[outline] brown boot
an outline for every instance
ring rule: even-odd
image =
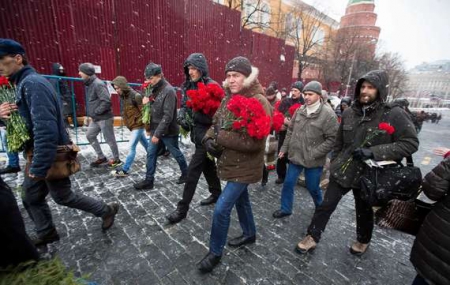
[[[298,243],[296,247],[296,251],[299,253],[304,254],[311,251],[315,249],[317,244],[316,242],[311,235],[307,235],[302,241]]]
[[[103,216],[102,219],[102,230],[105,231],[109,229],[113,224],[115,219],[115,217],[119,209],[119,204],[117,203],[111,203],[107,205],[108,207],[108,213]]]
[[[352,254],[358,256],[360,256],[364,254],[367,250],[368,246],[369,248],[369,243],[366,244],[358,242],[353,243],[353,244],[350,248],[351,255]]]

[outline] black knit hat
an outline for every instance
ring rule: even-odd
[[[225,73],[232,71],[238,72],[242,74],[247,77],[251,74],[252,70],[252,67],[250,61],[245,57],[239,56],[234,58],[228,62],[225,68]]]
[[[150,62],[146,67],[144,72],[144,76],[145,78],[149,78],[152,76],[154,76],[162,73],[162,69],[161,66],[152,62]]]
[[[79,71],[80,71],[89,76],[91,76],[95,74],[95,68],[93,64],[91,63],[81,63],[79,67]]]
[[[25,51],[21,44],[11,39],[0,38],[0,56],[11,55],[21,54],[21,55],[25,54]]]
[[[269,86],[266,90],[266,96],[276,95],[274,94],[276,94],[276,90],[271,86]]]
[[[293,88],[298,89],[301,93],[303,90],[303,83],[301,81],[297,81],[293,83],[291,87],[291,89]]]

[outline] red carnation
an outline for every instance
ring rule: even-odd
[[[275,101],[274,110],[278,111],[279,109],[280,103],[281,105],[281,100],[280,100],[276,102]]]
[[[10,87],[10,84],[8,80],[5,76],[0,76],[0,87],[1,87],[5,86],[6,88]]]
[[[195,111],[200,111],[210,116],[213,116],[219,107],[222,100],[224,96],[224,91],[216,84],[208,84],[206,85],[200,81],[197,86],[199,88],[196,90],[188,90],[186,95],[187,95],[189,99],[186,103],[188,107],[193,109]]]
[[[284,119],[284,115],[280,112],[277,110],[275,110],[273,114],[272,121],[273,119],[273,129],[278,132],[279,130],[280,132],[282,125],[283,127]]]
[[[387,134],[391,135],[395,132],[395,128],[388,123],[384,122],[380,122],[378,127],[381,131],[382,130],[386,131]]]
[[[293,104],[288,110],[288,114],[289,112],[290,117],[294,117],[293,116],[296,110],[302,106],[303,105],[299,103],[295,103],[297,104]]]

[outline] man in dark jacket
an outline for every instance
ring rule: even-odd
[[[415,240],[412,249],[410,259],[418,274],[413,284],[450,284],[450,194],[450,156],[450,149],[446,149],[443,153],[445,159],[424,177],[422,188],[425,195],[436,202],[432,209],[425,219]]]
[[[388,77],[386,71],[376,70],[368,73],[359,79],[356,86],[354,104],[343,113],[332,155],[330,169],[330,181],[321,206],[317,207],[307,232],[308,234],[297,246],[297,252],[304,253],[315,248],[332,214],[343,196],[352,189],[355,201],[357,229],[357,240],[350,248],[351,254],[360,255],[365,253],[371,240],[373,228],[373,212],[372,207],[361,199],[360,188],[360,180],[361,174],[366,166],[364,161],[368,159],[401,161],[405,157],[412,155],[418,148],[419,143],[415,129],[409,117],[403,109],[391,106],[385,103],[388,93]],[[378,135],[363,145],[363,143],[373,130],[377,130],[380,122],[387,122],[395,128],[395,132],[391,135],[387,134]]]
[[[88,115],[91,119],[86,136],[89,142],[94,149],[97,155],[97,160],[90,163],[91,167],[97,167],[107,162],[110,167],[114,168],[122,164],[121,160],[119,158],[119,153],[114,132],[114,119],[112,111],[110,95],[104,82],[95,76],[95,67],[90,63],[84,63],[79,66],[79,75],[83,80],[86,86]],[[99,143],[97,137],[101,131],[113,154],[113,159],[108,161],[103,153]]]
[[[288,114],[288,111],[291,106],[295,104],[304,104],[304,100],[302,94],[303,88],[303,84],[301,81],[297,81],[292,84],[291,91],[291,97],[283,99],[280,104],[278,110],[284,115]],[[278,177],[275,182],[277,184],[283,184],[286,174],[287,167],[288,161],[288,155],[287,153],[282,157],[277,159],[276,169]],[[281,129],[278,134],[278,154],[283,144],[287,133],[287,129],[290,124],[290,118],[286,117],[283,125]]]
[[[146,178],[140,182],[133,185],[136,190],[152,189],[154,185],[154,176],[156,171],[157,155],[160,141],[162,141],[171,154],[176,160],[180,168],[181,175],[176,183],[181,184],[185,183],[187,178],[187,164],[185,158],[178,145],[179,127],[176,121],[177,115],[177,97],[173,86],[164,78],[161,66],[151,62],[146,67],[144,72],[145,82],[152,86],[152,94],[148,97],[144,97],[143,104],[150,104],[151,111],[150,122],[150,134],[151,142],[147,150]]]
[[[59,236],[53,223],[50,209],[46,201],[46,197],[49,193],[56,203],[88,212],[103,218],[102,229],[107,230],[113,225],[114,219],[119,207],[117,203],[106,204],[102,201],[72,192],[70,177],[56,180],[46,180],[47,173],[55,158],[58,145],[68,144],[70,140],[65,129],[60,104],[55,91],[49,82],[35,71],[28,63],[24,48],[18,43],[9,39],[0,39],[0,74],[8,77],[10,81],[16,84],[16,100],[19,113],[24,118],[26,127],[31,139],[24,146],[24,151],[33,155],[32,161],[28,166],[29,171],[25,174],[22,188],[23,192],[23,203],[36,227],[37,237],[34,241],[35,245],[47,244],[59,240]]]
[[[259,139],[251,137],[246,133],[223,129],[221,123],[229,120],[231,113],[227,106],[232,96],[239,94],[248,98],[255,98],[262,106],[267,115],[271,115],[271,107],[257,78],[259,69],[252,67],[249,60],[244,57],[236,57],[227,63],[225,69],[226,77],[225,90],[227,95],[222,102],[214,117],[214,124],[207,132],[203,141],[208,152],[218,155],[220,149],[224,149],[218,160],[218,172],[219,178],[227,183],[215,207],[211,232],[209,252],[198,264],[198,269],[203,272],[210,272],[220,261],[227,238],[232,208],[236,205],[239,221],[243,232],[241,236],[229,240],[228,245],[234,247],[256,242],[256,228],[253,216],[248,190],[248,184],[259,182],[262,178],[262,168],[264,164],[265,138]]]
[[[70,116],[72,119],[72,124],[77,127],[76,116],[76,112],[74,108],[73,109],[74,104],[73,100],[76,98],[72,96],[71,90],[66,81],[61,79],[55,78],[48,79],[52,84],[56,91],[61,101],[63,114],[66,126],[66,127],[70,127],[68,119]],[[56,76],[66,76],[64,68],[60,63],[52,63],[52,74]]]
[[[166,217],[172,223],[177,223],[186,217],[191,202],[202,171],[208,184],[210,196],[199,203],[202,205],[207,205],[215,203],[220,195],[221,191],[220,181],[217,175],[217,170],[215,161],[208,158],[206,149],[201,142],[206,132],[212,126],[212,116],[206,114],[200,111],[194,111],[186,106],[187,94],[187,90],[197,90],[199,81],[206,84],[218,84],[209,77],[207,61],[203,54],[199,53],[192,53],[186,60],[184,64],[184,72],[186,76],[186,81],[182,84],[183,96],[183,101],[182,106],[179,112],[178,121],[183,128],[191,131],[191,140],[195,145],[195,152],[192,157],[188,167],[187,178],[184,188],[182,200],[178,202],[177,209]]]
[[[125,126],[130,130],[129,149],[129,153],[125,160],[125,164],[120,168],[116,169],[114,176],[119,177],[126,177],[135,159],[137,144],[140,142],[146,151],[148,147],[148,141],[145,135],[145,129],[142,120],[142,114],[141,110],[142,104],[142,95],[135,91],[129,86],[126,78],[122,76],[118,76],[111,82],[114,88],[119,95],[122,103],[122,116]]]

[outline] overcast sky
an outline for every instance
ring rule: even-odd
[[[395,52],[399,53],[405,61],[407,68],[411,68],[420,63],[438,60],[450,60],[450,0],[375,0],[375,12],[378,14],[377,25],[381,28],[380,39],[379,43],[384,51]],[[347,0],[302,0],[305,2],[312,5],[331,16],[338,21],[340,21],[340,17],[345,14],[345,9],[349,1]]]

